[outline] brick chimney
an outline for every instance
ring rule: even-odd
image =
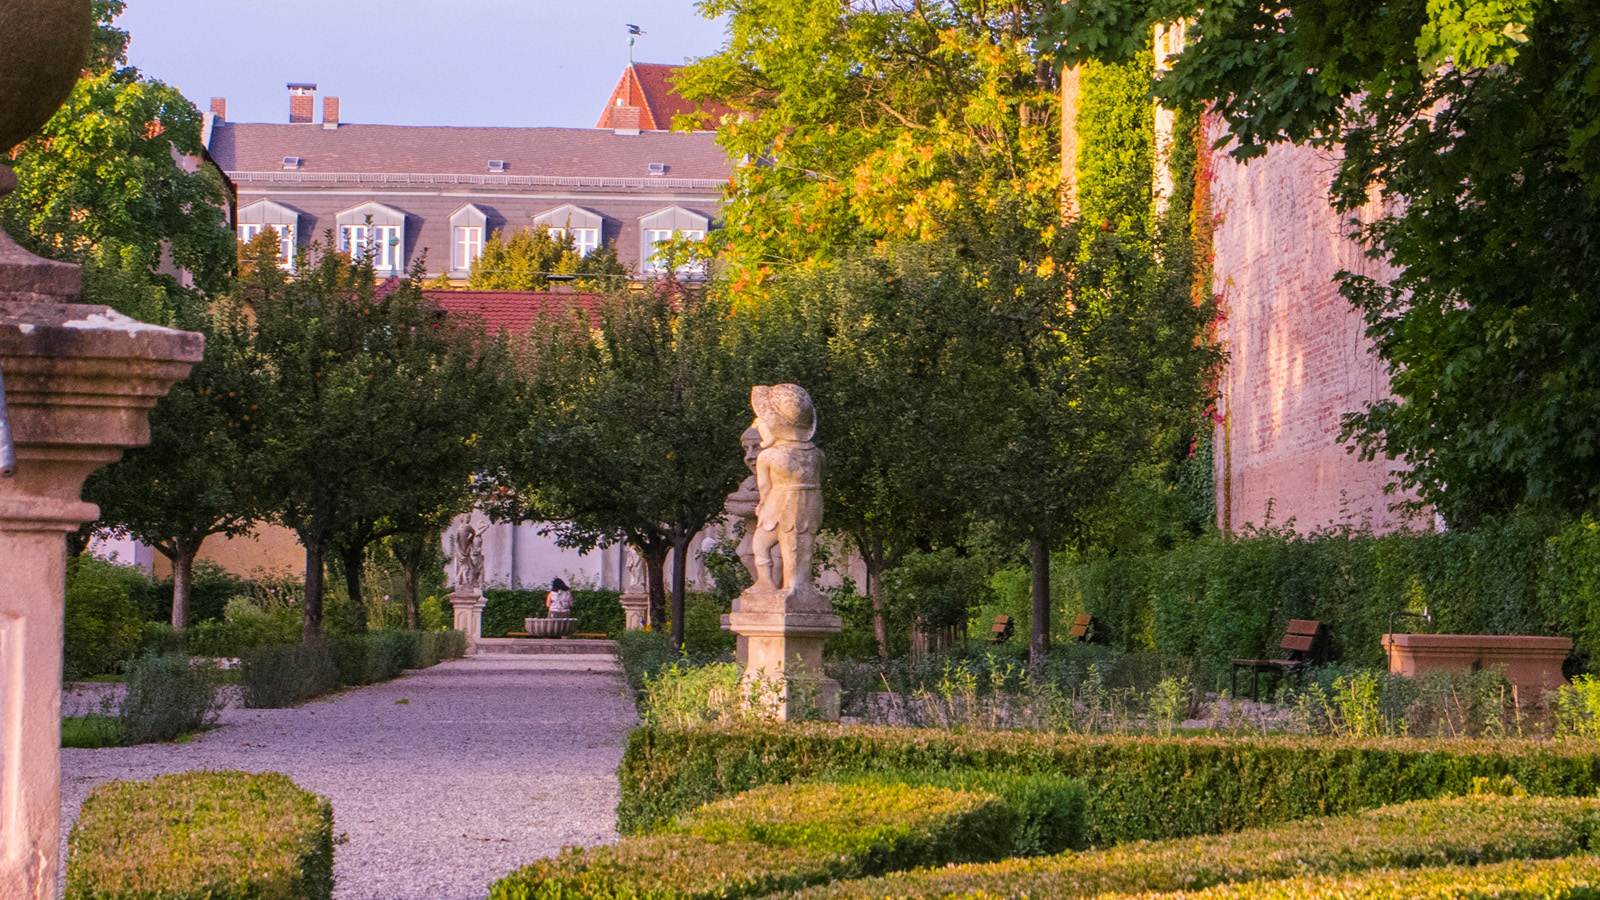
[[[291,83],[287,85],[290,94],[290,106],[289,123],[294,124],[308,124],[314,122],[314,96],[317,88],[316,84],[304,83]]]
[[[323,96],[323,127],[328,130],[337,129],[340,123],[339,114],[339,98],[332,96]]]
[[[210,110],[214,115],[217,121],[222,122],[226,122],[226,99],[221,97],[214,97],[210,99]]]

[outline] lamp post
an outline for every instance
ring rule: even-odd
[[[104,307],[80,304],[81,273],[78,267],[33,256],[0,231],[0,371],[4,371],[4,427],[15,450],[11,477],[0,478],[0,900],[55,900],[58,892],[60,753],[59,748],[66,534],[98,516],[98,508],[79,499],[83,480],[94,470],[119,458],[124,449],[149,442],[147,410],[202,357],[203,336],[139,323]],[[90,0],[5,0],[0,11],[0,157],[43,125],[69,94],[86,57],[93,21]],[[15,175],[0,165],[0,196],[15,188]]]

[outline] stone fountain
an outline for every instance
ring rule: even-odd
[[[0,230],[0,468],[9,471],[0,481],[0,899],[55,900],[58,893],[60,687],[62,675],[65,536],[99,515],[96,507],[80,500],[81,485],[90,473],[149,440],[147,412],[202,356],[203,336],[139,323],[105,307],[80,304],[81,278],[79,268],[30,255]],[[6,0],[0,10],[0,157],[43,125],[69,94],[85,60],[93,22],[90,0]],[[15,174],[0,164],[0,196],[16,188]]]

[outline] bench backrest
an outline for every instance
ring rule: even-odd
[[[1280,644],[1280,648],[1289,652],[1291,658],[1298,660],[1303,659],[1320,660],[1325,643],[1326,631],[1320,621],[1312,620],[1295,619],[1289,621],[1284,638]]]
[[[1070,636],[1076,641],[1086,642],[1091,638],[1093,629],[1096,623],[1092,615],[1080,614],[1074,618],[1070,631]]]

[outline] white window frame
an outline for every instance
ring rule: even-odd
[[[297,244],[296,226],[291,224],[255,223],[239,223],[237,227],[239,244],[248,244],[260,235],[262,231],[271,228],[277,232],[280,238],[280,245],[278,257],[280,267],[293,271]]]
[[[702,230],[664,229],[645,229],[645,237],[651,252],[645,262],[646,272],[653,273],[664,271],[656,249],[659,244],[669,240],[685,238],[692,240],[705,240],[706,232]],[[687,274],[692,267],[680,266],[676,274]]]
[[[484,246],[484,227],[476,225],[455,226],[454,233],[452,270],[465,271],[469,270],[474,262],[481,257]]]
[[[345,251],[358,261],[371,249],[375,274],[383,275],[400,275],[403,267],[404,255],[404,225],[357,224],[342,226],[342,239]]]

